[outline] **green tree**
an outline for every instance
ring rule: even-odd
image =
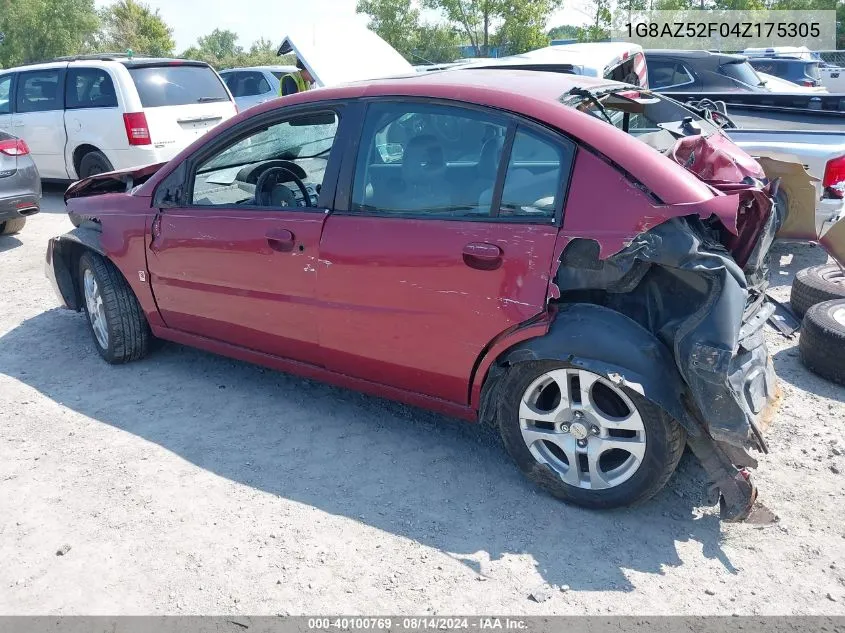
[[[94,6],[94,0],[0,0],[0,32],[4,32],[5,38],[0,47],[0,66],[8,67],[26,63],[41,61],[59,56],[79,53],[91,50],[95,44],[95,35],[99,26],[99,18]]]
[[[502,13],[510,4],[517,5],[531,0],[515,0],[509,3],[505,0],[423,0],[423,6],[440,11],[448,22],[458,28],[467,39],[474,50],[474,56],[485,56],[489,54],[491,40],[497,26],[502,20]]]
[[[411,57],[419,39],[419,33],[422,28],[419,24],[419,11],[412,6],[411,0],[357,0],[356,12],[366,14],[369,18],[368,27],[407,58]]]
[[[460,33],[453,27],[446,25],[425,23],[416,28],[414,49],[409,60],[413,63],[441,63],[452,62],[460,57],[459,47],[461,42]]]
[[[516,54],[544,47],[549,45],[549,39],[545,29],[550,17],[562,4],[562,0],[522,0],[518,2],[510,2],[502,14],[503,21],[496,34],[497,43],[504,46],[509,54]]]
[[[102,29],[98,41],[100,50],[118,52],[129,49],[138,54],[154,56],[172,56],[175,45],[172,35],[173,31],[164,21],[157,10],[153,11],[148,5],[132,0],[119,0],[101,11]]]
[[[216,28],[208,35],[199,37],[197,41],[199,51],[205,55],[209,55],[218,60],[234,57],[243,53],[243,48],[237,45],[238,35],[233,31]]]
[[[547,34],[549,40],[562,39],[576,39],[579,34],[579,29],[577,26],[569,25],[559,25],[549,30]]]
[[[292,65],[296,59],[294,55],[278,56],[276,46],[269,40],[262,38],[253,42],[247,51],[237,43],[237,34],[232,31],[216,29],[211,33],[198,39],[197,44],[180,53],[183,58],[204,61],[219,70],[236,67],[243,67],[265,65]]]

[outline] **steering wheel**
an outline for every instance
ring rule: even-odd
[[[286,176],[284,182],[293,181],[303,195],[304,206],[311,206],[312,200],[310,195],[303,181],[289,169],[285,167],[275,166],[277,167],[270,167],[261,174],[257,181],[255,191],[255,201],[258,206],[273,206],[272,193],[275,187],[280,184],[279,180],[282,175]]]

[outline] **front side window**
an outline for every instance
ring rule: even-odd
[[[323,184],[326,169],[336,136],[339,119],[335,111],[326,111],[301,115],[257,129],[203,160],[197,167],[194,175],[191,202],[194,206],[239,206],[277,208],[316,207]]]
[[[63,109],[62,92],[59,88],[60,70],[40,70],[20,74],[16,99],[18,112],[23,113],[59,110]]]
[[[9,114],[11,111],[11,89],[13,76],[12,74],[0,77],[0,114]]]
[[[666,61],[655,61],[648,64],[649,86],[653,89],[669,88],[692,84],[694,79],[688,70],[680,63],[670,60]]]
[[[359,148],[352,194],[352,211],[418,215],[437,217],[490,216],[492,196],[507,130],[507,121],[497,116],[459,107],[417,103],[382,103],[369,106]]]
[[[69,69],[66,84],[66,108],[94,108],[117,107],[117,98],[113,82],[106,70],[93,68]]]

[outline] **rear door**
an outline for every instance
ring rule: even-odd
[[[320,236],[337,177],[338,109],[314,108],[272,112],[244,122],[189,159],[158,186],[155,203],[163,207],[152,224],[147,264],[157,305],[167,327],[253,350],[312,363],[318,362],[317,327],[313,305],[317,273]],[[298,176],[309,195],[306,199],[291,174]]]
[[[470,374],[481,352],[496,336],[544,311],[551,264],[567,177],[574,149],[570,142],[496,112],[424,102],[381,101],[368,106],[356,160],[344,162],[337,210],[328,218],[322,237],[318,270],[319,332],[325,366],[345,374],[458,403],[467,403]]]
[[[115,87],[115,81],[108,69],[97,67],[81,66],[73,64],[68,66],[65,87],[65,123],[68,139],[66,151],[66,164],[71,168],[74,164],[74,152],[81,144],[91,144],[110,155],[116,150],[120,151],[126,149],[126,135],[124,119],[121,115],[121,101]]]
[[[16,111],[14,116],[12,133],[25,140],[42,177],[47,178],[67,179],[69,175],[66,168],[65,157],[66,134],[64,120],[64,89],[65,67],[60,68],[42,69],[18,73],[15,95]]]
[[[214,70],[206,64],[187,62],[169,62],[165,64],[133,64],[128,66],[129,74],[135,86],[150,132],[151,142],[155,145],[184,147],[218,124],[236,114],[235,105],[223,82]]]

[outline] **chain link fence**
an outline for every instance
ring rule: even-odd
[[[841,67],[845,67],[845,50],[835,50],[833,51],[819,51],[819,55],[824,61]]]

